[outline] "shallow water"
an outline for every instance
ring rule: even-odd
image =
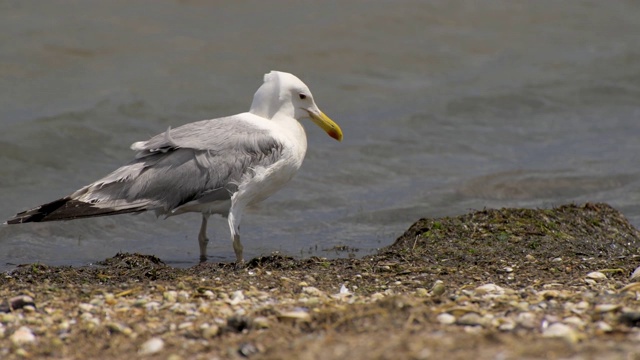
[[[606,201],[621,210],[636,226],[640,225],[640,27],[640,3],[633,1],[600,2],[596,1],[379,1],[329,2],[262,1],[228,2],[147,0],[135,2],[115,1],[4,2],[0,3],[0,211],[0,219],[60,197],[108,173],[131,158],[130,144],[187,122],[246,111],[264,73],[274,69],[295,73],[309,85],[321,109],[341,125],[346,136],[342,143],[335,142],[311,123],[305,124],[310,146],[301,172],[287,187],[243,218],[242,232],[246,258],[278,250],[294,256],[346,256],[331,249],[346,244],[360,257],[390,243],[418,218],[454,215],[486,207],[547,207],[567,202]],[[21,263],[38,261],[50,264],[88,264],[122,251],[154,254],[173,265],[188,266],[197,262],[199,214],[189,214],[164,220],[144,214],[66,222],[0,226],[0,271]],[[210,221],[210,252],[214,260],[234,260],[225,220]]]

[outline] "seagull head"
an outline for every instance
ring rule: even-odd
[[[276,71],[272,71],[264,76],[264,83],[256,92],[251,106],[250,113],[270,119],[277,115],[283,115],[300,120],[305,118],[309,118],[329,135],[340,142],[344,136],[339,126],[318,108],[308,87],[299,78],[289,73]]]

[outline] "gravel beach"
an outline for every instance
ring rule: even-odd
[[[551,209],[487,209],[455,217],[419,220],[387,248],[367,257],[330,260],[319,258],[295,259],[278,253],[250,260],[245,268],[237,269],[233,264],[205,263],[186,269],[172,268],[153,255],[119,254],[91,267],[55,267],[42,264],[25,264],[0,276],[0,359],[42,358],[61,359],[114,359],[137,358],[162,359],[431,359],[536,359],[639,358],[640,348],[640,263],[640,233],[617,211],[606,204],[589,204],[566,205]]]

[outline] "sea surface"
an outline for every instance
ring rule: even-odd
[[[623,212],[636,227],[640,222],[640,1],[471,0],[409,1],[211,1],[197,0],[25,1],[0,1],[0,219],[5,220],[20,211],[60,198],[114,170],[132,158],[130,144],[185,123],[247,111],[264,73],[274,69],[294,73],[309,85],[320,108],[342,126],[345,141],[337,143],[311,122],[305,121],[310,149],[300,172],[288,186],[244,216],[241,230],[246,258],[278,251],[292,257],[366,255],[391,243],[418,218],[451,216],[477,209],[507,207],[550,207],[566,203],[607,202]],[[156,255],[173,266],[190,266],[198,262],[199,213],[163,219],[143,214],[49,223],[0,226],[0,272],[24,263],[78,265],[94,263],[122,251]],[[234,261],[226,219],[214,218],[209,223],[211,261]]]

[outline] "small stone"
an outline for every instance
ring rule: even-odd
[[[609,332],[613,331],[613,327],[607,323],[603,321],[598,321],[595,325],[597,330],[604,332]]]
[[[442,295],[445,293],[446,289],[444,282],[440,280],[436,280],[434,284],[431,289],[431,295],[437,297]]]
[[[202,329],[202,337],[205,339],[209,340],[215,337],[220,333],[220,329],[219,326],[214,324],[206,327]]]
[[[561,262],[564,260],[560,257],[556,257],[556,258],[551,259],[551,262],[557,262],[555,263]]]
[[[164,347],[164,342],[161,338],[155,337],[148,340],[142,344],[138,352],[141,355],[145,355],[154,354],[160,352]]]
[[[502,270],[505,270],[503,271],[507,273],[511,273],[515,270],[511,267],[506,267]]]
[[[436,318],[437,321],[442,324],[447,325],[452,324],[456,322],[456,317],[448,313],[440,313]]]
[[[244,357],[249,357],[258,353],[259,353],[259,349],[254,345],[251,343],[244,343],[242,344],[241,344],[238,350],[238,353]]]
[[[501,331],[510,331],[514,330],[516,326],[516,322],[513,320],[509,318],[503,318],[505,319],[501,319],[498,328]]]
[[[528,254],[525,256],[525,260],[529,261],[530,262],[537,260],[535,258],[535,257],[530,254]]]
[[[562,322],[566,324],[574,326],[574,328],[578,329],[582,329],[586,326],[586,322],[580,318],[576,316],[572,316],[563,319]]]
[[[420,297],[424,297],[428,296],[429,293],[427,289],[423,288],[417,288],[415,292],[416,296]]]
[[[479,314],[472,312],[468,312],[470,313],[465,314],[458,319],[457,318],[456,324],[460,325],[475,326],[484,326],[484,319]]]
[[[237,305],[241,303],[241,302],[245,300],[245,297],[241,289],[237,291],[233,292],[230,298],[229,304],[232,305]]]
[[[10,341],[16,345],[21,345],[36,342],[36,337],[31,330],[27,326],[23,326],[16,330],[10,337]]]
[[[293,310],[295,311],[291,311],[280,313],[277,318],[281,321],[286,322],[308,322],[311,320],[311,316],[306,311],[298,310]]]
[[[593,271],[595,272],[591,272],[586,275],[587,278],[599,281],[599,280],[603,280],[607,279],[607,277],[604,273],[597,271]]]
[[[188,302],[190,298],[190,294],[186,291],[182,290],[178,292],[177,296],[177,300],[180,302]]]
[[[12,322],[16,321],[16,317],[15,315],[10,313],[5,313],[7,314],[2,314],[0,317],[0,323],[7,324],[14,323]]]
[[[136,299],[133,304],[134,308],[135,307],[141,308],[144,307],[149,303],[148,299],[142,298],[138,299]]]
[[[519,313],[516,317],[516,323],[520,326],[524,328],[531,329],[537,328],[539,323],[536,319],[536,317],[533,313],[527,312],[522,312],[524,313]]]
[[[90,312],[94,309],[94,305],[87,303],[80,303],[78,306],[79,310],[82,312]]]
[[[595,280],[590,278],[586,278],[585,280],[584,278],[585,283],[591,286],[593,286],[597,284],[597,281]]]
[[[266,329],[270,327],[269,319],[263,316],[260,316],[253,319],[253,327],[257,329]]]
[[[488,284],[482,285],[476,288],[475,291],[476,294],[481,296],[486,295],[499,295],[504,294],[505,290],[501,287],[497,285],[490,283]]]
[[[23,348],[19,348],[15,350],[15,354],[20,358],[24,358],[25,359],[30,358],[33,356]]]
[[[554,338],[562,338],[566,340],[571,343],[575,343],[579,341],[579,336],[577,332],[569,326],[565,324],[561,323],[555,323],[543,330],[543,337]]]
[[[128,336],[132,334],[133,330],[127,326],[119,323],[114,322],[106,323],[106,327],[113,333],[120,333]]]
[[[161,305],[161,304],[155,301],[151,301],[145,304],[144,303],[144,308],[148,311],[153,311],[158,310]]]
[[[594,310],[599,313],[603,313],[616,311],[622,307],[622,305],[616,304],[600,304],[595,306]]]
[[[323,292],[315,287],[311,286],[307,286],[302,288],[302,292],[309,295],[315,296],[319,296],[324,295],[324,292]]]
[[[163,293],[163,299],[168,302],[170,303],[174,303],[177,301],[178,295],[177,291],[167,291]]]
[[[639,267],[637,268],[636,268],[630,277],[630,280],[633,281],[640,281],[640,267]]]
[[[106,304],[111,305],[113,305],[117,303],[115,296],[113,293],[106,293],[104,296],[104,300]]]
[[[342,284],[340,289],[338,295],[350,295],[351,293],[348,288],[347,288],[345,284]]]

